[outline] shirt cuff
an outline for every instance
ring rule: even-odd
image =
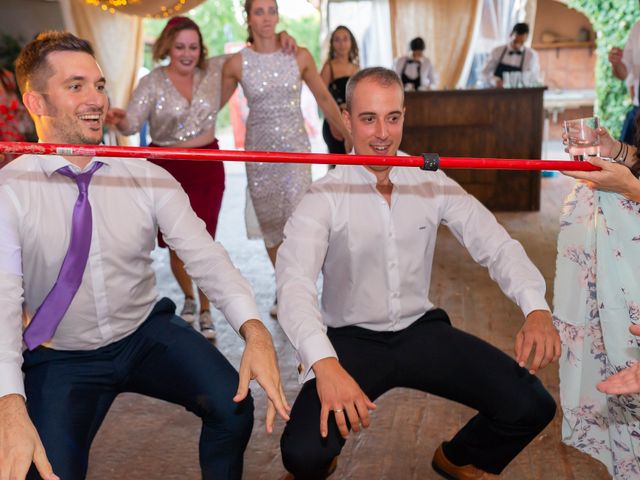
[[[300,360],[303,363],[299,369],[299,382],[303,383],[315,377],[312,367],[316,362],[325,358],[337,358],[337,354],[326,334],[322,332],[307,338],[301,342],[298,352]]]
[[[253,319],[261,321],[261,318],[256,303],[245,300],[238,300],[225,305],[224,314],[227,320],[235,331],[240,335],[240,327],[247,321]]]
[[[518,305],[523,312],[526,318],[530,313],[536,310],[540,310],[551,311],[551,310],[543,295],[537,290],[527,290],[521,294],[518,300]]]
[[[24,387],[24,381],[22,371],[14,365],[6,364],[0,364],[0,397],[2,397],[11,394],[18,394],[26,399]]]

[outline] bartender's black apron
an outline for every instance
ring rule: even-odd
[[[403,67],[401,74],[401,78],[403,85],[412,84],[414,85],[414,90],[417,92],[421,84],[421,63],[422,62],[407,58]],[[407,65],[414,63],[418,63],[418,69],[417,71],[418,75],[416,79],[410,79],[405,73]]]
[[[494,71],[494,76],[502,79],[505,72],[522,72],[526,50],[523,50],[521,54],[521,61],[519,66],[515,66],[506,64],[502,62],[509,48],[510,47],[506,46],[503,51],[498,61],[498,65]]]

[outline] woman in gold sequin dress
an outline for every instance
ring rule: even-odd
[[[156,62],[169,56],[170,64],[156,68],[140,80],[126,110],[113,108],[109,111],[107,122],[115,125],[122,134],[129,135],[139,132],[145,122],[149,123],[152,146],[218,149],[215,133],[215,123],[220,104],[221,72],[226,56],[208,58],[199,27],[191,19],[184,17],[174,17],[169,21],[153,46],[153,57]],[[189,197],[193,210],[205,222],[207,230],[214,238],[224,190],[225,176],[222,162],[177,161],[158,159],[152,161],[169,171],[180,183]],[[191,323],[195,321],[197,311],[192,280],[186,272],[183,263],[170,248],[170,262],[172,271],[185,296],[185,301],[181,316]],[[210,312],[210,304],[205,294],[199,290],[200,310],[199,319],[201,333],[212,341],[215,337],[215,331]],[[157,241],[161,247],[167,247],[160,234]]]
[[[344,137],[350,150],[350,137],[341,120],[339,109],[317,71],[313,58],[307,49],[299,47],[294,55],[284,53],[275,31],[279,19],[277,0],[245,0],[245,9],[249,31],[249,46],[229,58],[224,66],[222,96],[224,102],[229,98],[240,82],[248,102],[249,112],[245,145],[246,150],[259,151],[310,152],[310,143],[305,128],[300,104],[302,81],[306,83],[328,120]],[[287,220],[311,182],[311,165],[260,163],[246,163],[249,192],[270,260],[275,265],[277,250],[283,239],[283,230]]]

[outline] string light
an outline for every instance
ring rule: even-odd
[[[138,10],[135,14],[139,14],[141,0],[85,0],[86,4],[91,5],[111,14],[115,14],[117,12],[128,13],[128,7]],[[188,0],[166,0],[165,5],[160,6],[158,11],[156,7],[156,13],[147,13],[143,15],[148,18],[165,18],[175,15],[183,9]]]

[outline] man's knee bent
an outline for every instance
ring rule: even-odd
[[[313,438],[306,440],[297,439],[290,435],[286,427],[281,439],[281,448],[282,460],[285,467],[294,477],[297,480],[313,480],[326,478],[327,473],[332,461],[340,452],[341,446],[330,441],[322,442]]]
[[[557,408],[556,403],[552,396],[543,388],[539,399],[538,400],[538,414],[537,418],[539,419],[541,427],[543,428],[547,425],[554,419],[556,412]]]
[[[529,389],[523,390],[518,398],[514,400],[513,410],[510,416],[510,420],[519,425],[535,428],[537,427],[540,431],[546,427],[553,419],[556,412],[556,402],[538,379],[536,378]]]
[[[234,432],[237,436],[248,441],[252,431],[254,422],[254,404],[252,396],[248,394],[247,398],[238,404],[232,415],[225,422]]]
[[[230,398],[224,405],[220,405],[220,402],[214,402],[212,397],[203,395],[198,401],[198,408],[193,412],[202,419],[203,423],[213,428],[225,430],[226,433],[236,438],[248,438],[252,432],[254,417],[254,404],[250,392],[243,401],[236,403]]]

